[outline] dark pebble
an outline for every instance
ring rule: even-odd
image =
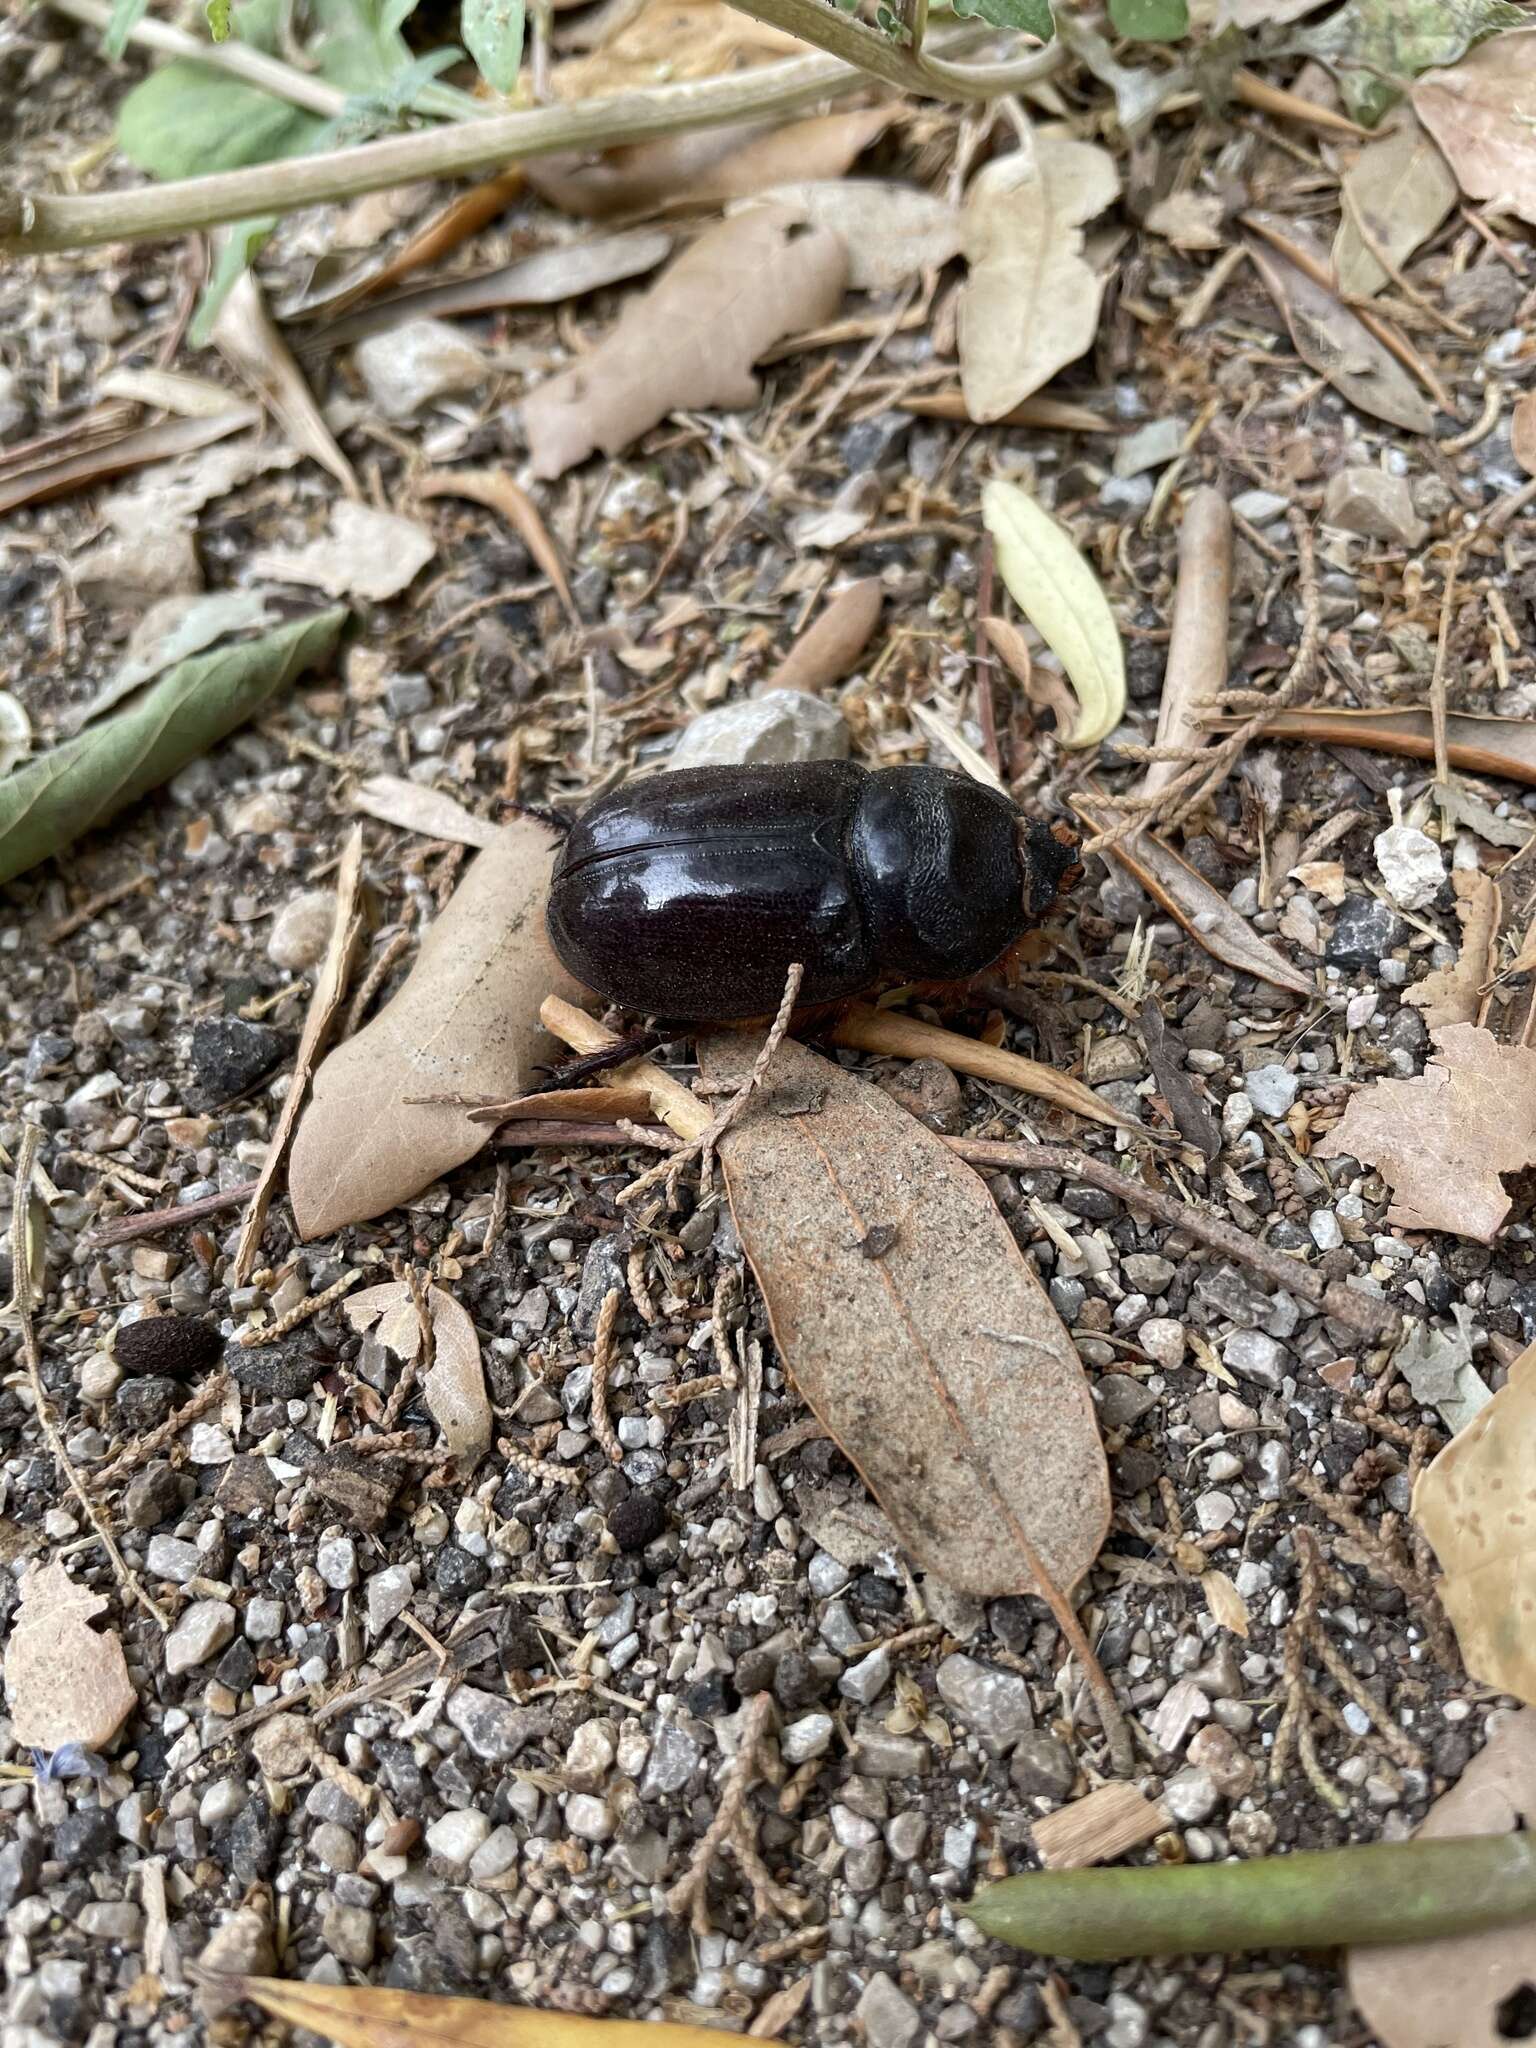
[[[713,1671],[700,1680],[684,1688],[682,1695],[683,1704],[689,1713],[702,1720],[710,1720],[718,1718],[733,1710],[733,1689],[725,1674]]]
[[[434,1581],[438,1592],[447,1599],[460,1600],[484,1588],[490,1577],[489,1567],[483,1560],[455,1544],[446,1544],[438,1552],[434,1570]]]
[[[172,1413],[183,1397],[183,1389],[175,1379],[157,1377],[125,1379],[118,1388],[114,1400],[116,1416],[126,1432],[137,1435],[154,1429]]]
[[[1010,1766],[1010,1776],[1015,1789],[1024,1796],[1041,1796],[1062,1800],[1070,1793],[1075,1779],[1075,1765],[1065,1744],[1047,1732],[1036,1730],[1026,1734],[1016,1747]]]
[[[1405,940],[1408,929],[1396,912],[1373,896],[1351,895],[1339,908],[1333,932],[1327,942],[1325,956],[1328,962],[1341,966],[1373,966]]]
[[[497,1648],[503,1673],[523,1673],[543,1665],[548,1654],[534,1625],[517,1609],[507,1609],[497,1627]]]
[[[224,1340],[213,1323],[179,1316],[158,1316],[119,1326],[113,1341],[113,1355],[122,1372],[129,1377],[167,1377],[189,1381],[218,1363],[224,1352]]]
[[[179,1514],[182,1506],[182,1493],[178,1476],[169,1465],[161,1461],[154,1461],[134,1476],[124,1497],[124,1517],[129,1527],[141,1531],[153,1530],[165,1521]]]
[[[642,1550],[664,1531],[665,1515],[660,1503],[653,1494],[642,1490],[632,1494],[613,1509],[608,1518],[608,1530],[621,1551],[629,1552]]]
[[[50,1855],[68,1871],[94,1868],[110,1855],[119,1840],[112,1812],[99,1806],[89,1806],[67,1814],[53,1830]]]
[[[283,1831],[283,1819],[273,1813],[265,1798],[258,1793],[252,1797],[230,1824],[225,1837],[225,1846],[231,1874],[239,1884],[249,1885],[269,1878],[277,1868]]]
[[[1039,2033],[1046,2021],[1042,1993],[1035,1984],[1027,1981],[1002,1997],[994,2011],[994,2017],[1000,2027],[1005,2028],[1025,2043]]]
[[[735,1681],[739,1692],[744,1698],[773,1688],[778,1659],[773,1653],[763,1648],[753,1647],[744,1651],[738,1656],[735,1668]]]
[[[259,1672],[256,1654],[248,1640],[243,1636],[237,1638],[224,1653],[215,1667],[215,1678],[238,1695],[245,1693],[256,1681]]]
[[[789,1650],[779,1657],[773,1675],[772,1685],[776,1699],[786,1710],[809,1706],[821,1698],[828,1688],[830,1678],[808,1657],[797,1650]]]
[[[1106,1191],[1085,1183],[1069,1183],[1063,1187],[1060,1198],[1062,1205],[1080,1218],[1102,1221],[1111,1219],[1119,1213],[1119,1204],[1116,1197]]]
[[[213,1106],[248,1092],[286,1056],[293,1042],[290,1034],[267,1025],[249,1022],[235,1016],[204,1020],[193,1027],[189,1052],[196,1092],[202,1106]]]
[[[231,1347],[228,1354],[229,1369],[238,1383],[250,1390],[282,1401],[305,1398],[326,1368],[324,1362],[310,1355],[299,1342],[245,1349],[237,1345]]]

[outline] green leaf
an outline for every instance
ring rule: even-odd
[[[230,291],[277,227],[279,216],[274,214],[233,223],[220,238],[217,255],[189,329],[188,339],[193,348],[207,345],[218,314]]]
[[[219,44],[229,40],[232,28],[232,13],[231,0],[206,0],[205,10],[212,42]]]
[[[1190,28],[1187,0],[1109,0],[1109,18],[1118,34],[1130,40],[1156,42],[1174,42],[1185,36]]]
[[[963,18],[977,17],[996,27],[1017,29],[1034,35],[1044,42],[1048,42],[1054,37],[1055,27],[1049,0],[954,0],[954,13]]]
[[[325,125],[318,117],[280,101],[264,91],[200,64],[178,59],[152,73],[129,93],[120,110],[119,146],[133,164],[156,178],[171,180],[231,169],[299,154],[311,147]]]
[[[15,771],[0,784],[0,883],[39,864],[166,781],[238,727],[302,673],[330,660],[349,612],[340,605],[306,617],[263,636],[182,661],[153,685],[135,704]]]
[[[111,15],[103,38],[105,52],[113,61],[123,57],[132,30],[143,16],[147,6],[147,0],[114,0]]]
[[[1349,112],[1363,125],[1373,128],[1400,97],[1406,84],[1428,68],[1456,63],[1477,41],[1502,30],[1527,26],[1531,17],[1511,0],[1346,0],[1346,4],[1319,27],[1296,34],[1288,47],[1319,58],[1334,70]]]
[[[461,0],[461,33],[480,73],[490,87],[499,94],[509,95],[516,86],[521,64],[525,23],[525,0]]]

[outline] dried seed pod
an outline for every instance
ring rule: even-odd
[[[187,1381],[218,1364],[223,1355],[224,1339],[211,1321],[161,1315],[118,1326],[113,1341],[113,1356],[124,1374],[131,1377],[164,1376]]]

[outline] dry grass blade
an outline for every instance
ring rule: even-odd
[[[67,495],[106,480],[196,450],[258,424],[261,415],[256,408],[232,401],[227,410],[214,417],[173,419],[117,436],[104,444],[47,461],[0,478],[0,514]]]
[[[1038,1590],[1034,1559],[1061,1588],[1074,1586],[1097,1554],[1108,1519],[1107,1475],[1087,1387],[1074,1347],[978,1178],[873,1084],[796,1045],[777,1052],[761,1089],[720,1142],[734,1216],[767,1304],[776,1342],[797,1386],[864,1476],[913,1555],[949,1585],[980,1596]],[[700,1064],[711,1081],[739,1082],[756,1050],[749,1038],[726,1032],[701,1043]],[[798,1107],[790,1116],[774,1106],[780,1091]]]
[[[399,777],[380,775],[366,779],[352,794],[352,808],[376,819],[434,839],[454,841],[482,849],[491,844],[498,836],[499,827],[474,815],[449,794]]]
[[[417,480],[417,495],[429,499],[451,496],[465,498],[499,513],[523,542],[532,558],[552,583],[573,626],[581,624],[558,551],[533,500],[509,477],[497,471],[430,471]]]
[[[1222,492],[1204,485],[1190,493],[1179,532],[1178,565],[1171,630],[1154,745],[1158,751],[1180,751],[1202,747],[1209,735],[1200,722],[1212,699],[1226,685],[1233,557],[1233,530],[1230,510]],[[1171,760],[1152,760],[1147,766],[1138,791],[1143,797],[1154,797],[1180,774],[1180,764]]]
[[[331,298],[305,307],[307,315],[322,311],[335,317],[449,254],[505,210],[524,187],[523,167],[516,166],[455,196],[448,205],[420,226],[391,258],[339,288]]]
[[[1037,394],[1021,401],[998,419],[996,425],[1017,425],[1062,432],[1118,435],[1124,431],[1123,424],[1089,407],[1070,401]],[[962,390],[944,390],[936,392],[903,396],[896,401],[897,409],[922,417],[954,421],[970,418]]]
[[[268,312],[254,273],[245,270],[229,293],[215,323],[212,338],[220,353],[248,382],[296,446],[330,472],[352,498],[361,496],[354,470],[335,441],[304,378]]]
[[[1305,705],[1276,712],[1266,724],[1266,735],[1383,752],[1412,759],[1434,761],[1435,735],[1428,710],[1387,708],[1355,711]],[[1447,761],[1451,766],[1474,774],[1499,776],[1536,786],[1536,726],[1531,720],[1448,712],[1445,723]]]
[[[294,1072],[249,1205],[245,1214],[232,1268],[235,1284],[242,1286],[253,1270],[270,1203],[313,1071],[344,998],[352,961],[366,921],[361,878],[363,847],[362,826],[354,826],[345,846],[337,873],[336,908],[329,945],[319,969],[296,1056]]]

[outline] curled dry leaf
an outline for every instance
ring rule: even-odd
[[[1529,1921],[1498,1929],[1401,1945],[1351,1948],[1347,1962],[1347,1987],[1368,2028],[1389,2048],[1507,2048],[1513,2036],[1506,2021],[1523,1993],[1528,1998],[1532,1975],[1532,1939]],[[1502,1718],[1484,1748],[1473,1758],[1457,1782],[1435,1802],[1414,1836],[1418,1840],[1511,1834],[1527,1829],[1536,1806],[1536,1714],[1529,1710]],[[1449,1452],[1445,1451],[1419,1482],[1420,1493]],[[1526,1416],[1526,1443],[1533,1442],[1534,1412]],[[1528,1492],[1532,1479],[1528,1468],[1522,1482]]]
[[[300,548],[273,547],[257,551],[251,562],[252,573],[281,581],[317,587],[334,596],[349,594],[380,602],[403,591],[436,552],[436,541],[418,522],[343,498],[332,505],[329,531]]]
[[[761,207],[733,217],[708,230],[668,267],[652,290],[629,305],[610,334],[583,359],[536,389],[524,402],[523,412],[535,476],[556,478],[597,448],[617,455],[676,406],[741,408],[754,403],[759,389],[751,367],[775,340],[830,318],[842,299],[848,256],[839,238],[824,230],[803,228],[776,208]]]
[[[1499,1177],[1536,1163],[1536,1048],[1500,1044],[1488,1031],[1469,1024],[1449,1024],[1431,1033],[1436,1051],[1418,1080],[1377,1080],[1352,1097],[1340,1122],[1315,1149],[1323,1157],[1348,1155],[1378,1168],[1394,1192],[1387,1222],[1409,1229],[1440,1230],[1491,1244],[1509,1213],[1511,1198]]]
[[[432,1360],[422,1384],[422,1394],[430,1414],[441,1431],[446,1449],[466,1476],[485,1454],[491,1443],[492,1415],[485,1387],[479,1342],[473,1322],[460,1303],[442,1288],[431,1284],[424,1290],[432,1329]],[[352,1296],[345,1304],[346,1316],[355,1330],[373,1329],[380,1342],[407,1363],[419,1355],[422,1338],[420,1318],[407,1282],[384,1283]]]
[[[402,778],[384,775],[372,777],[360,784],[353,794],[352,808],[380,820],[433,838],[485,848],[496,839],[499,827],[475,816],[449,794]]]
[[[590,53],[565,59],[552,72],[551,87],[556,100],[570,102],[687,80],[712,77],[776,57],[805,54],[805,43],[718,0],[644,0],[628,19],[613,25]]]
[[[940,268],[958,253],[961,243],[961,214],[947,202],[919,188],[890,181],[846,178],[780,184],[765,191],[760,200],[782,207],[790,216],[839,234],[849,251],[849,289],[872,291],[892,290],[922,270]],[[748,199],[731,210],[759,202]]]
[[[1109,856],[1121,864],[1214,958],[1280,988],[1308,997],[1316,993],[1313,981],[1294,967],[1228,903],[1227,899],[1162,841],[1147,832],[1110,850]],[[1109,829],[1109,814],[1095,809],[1090,799],[1072,798],[1074,811],[1097,832]]]
[[[532,498],[508,476],[495,471],[432,471],[417,480],[417,494],[428,499],[446,496],[461,496],[498,512],[523,542],[530,556],[552,583],[572,624],[580,623],[558,550]]]
[[[856,666],[880,619],[884,593],[879,579],[870,576],[835,591],[809,627],[800,635],[780,662],[754,689],[754,695],[793,688],[813,695],[848,676]]]
[[[1083,259],[1083,224],[1112,204],[1120,189],[1119,173],[1108,150],[1047,130],[1033,135],[1032,144],[985,167],[970,184],[963,217],[964,249],[971,272],[960,301],[958,336],[963,391],[971,419],[980,422],[996,421],[1087,350],[1095,335],[1106,280]]]
[[[1013,599],[1061,661],[1081,709],[1067,744],[1076,750],[1097,744],[1122,721],[1126,702],[1125,659],[1119,630],[1099,580],[1064,529],[1017,484],[993,479],[982,492],[983,521],[994,542],[998,572]]]
[[[360,494],[355,472],[335,441],[304,378],[268,311],[254,273],[245,269],[231,287],[212,329],[212,341],[226,359],[247,381],[297,447],[331,472],[353,499]]]
[[[1481,202],[1495,202],[1529,222],[1536,222],[1536,34],[1526,30],[1501,35],[1484,43],[1451,68],[1424,72],[1414,85],[1411,98],[1418,117],[1440,145],[1466,197]]]
[[[21,1582],[21,1605],[5,1651],[4,1679],[14,1738],[22,1747],[52,1752],[71,1742],[96,1751],[110,1742],[138,1702],[118,1636],[90,1625],[110,1605],[107,1597],[73,1581],[61,1559],[31,1569]]]
[[[1035,1590],[1034,1556],[1063,1591],[1082,1578],[1104,1538],[1109,1506],[1106,1468],[1084,1374],[1070,1339],[978,1177],[876,1086],[797,1045],[786,1042],[721,1148],[735,1221],[766,1301],[776,1343],[796,1385],[862,1475],[917,1562],[957,1590],[980,1596]],[[745,1035],[717,1034],[699,1047],[710,1080],[740,1081],[757,1049]],[[878,1258],[865,1250],[877,1226],[890,1245]]]
[[[692,209],[714,208],[792,180],[823,180],[841,177],[863,150],[895,119],[895,108],[888,106],[818,116],[777,127],[751,123],[679,135],[611,151],[595,164],[567,157],[531,161],[527,182],[550,203],[572,213],[595,218],[642,212],[671,203]]]
[[[1383,289],[1390,275],[1369,244],[1381,249],[1397,270],[1436,231],[1458,199],[1457,181],[1439,148],[1406,107],[1400,111],[1391,130],[1365,145],[1343,178],[1344,214],[1333,247],[1333,264],[1340,290],[1346,297],[1371,296]]]
[[[1494,975],[1494,957],[1501,916],[1501,899],[1498,885],[1481,870],[1455,869],[1452,876],[1462,934],[1458,958],[1452,966],[1434,970],[1407,992],[1404,1000],[1423,1011],[1426,1025],[1432,1030],[1451,1024],[1476,1024],[1482,1008],[1482,990]]]
[[[643,1086],[596,1086],[548,1090],[468,1111],[474,1122],[498,1124],[549,1119],[580,1123],[603,1123],[625,1119],[638,1121],[651,1115],[651,1095]]]
[[[230,1998],[250,2000],[275,2018],[346,2048],[740,2048],[741,2035],[703,2027],[650,2020],[601,2019],[471,1999],[364,1986],[334,1985],[210,1972],[205,1979]]]
[[[1019,682],[1030,705],[1037,710],[1049,710],[1055,719],[1057,731],[1064,744],[1070,744],[1072,734],[1080,719],[1081,708],[1065,678],[1056,669],[1034,661],[1025,634],[1012,621],[993,615],[981,621],[992,649]]]
[[[537,1023],[539,1001],[552,989],[572,997],[581,991],[555,958],[544,934],[544,913],[554,853],[550,830],[532,818],[520,818],[503,828],[473,864],[427,935],[404,985],[360,1034],[340,1045],[322,1065],[294,1143],[288,1189],[301,1236],[310,1240],[393,1208],[481,1150],[489,1134],[449,1103],[412,1100],[437,1095],[518,1096],[556,1048]]]
[[[1427,435],[1433,427],[1433,411],[1400,363],[1343,302],[1256,233],[1246,238],[1249,255],[1286,322],[1298,355],[1357,408],[1410,432]],[[1294,233],[1295,223],[1285,222],[1287,233]]]
[[[1204,701],[1226,687],[1233,556],[1233,525],[1226,497],[1212,486],[1199,486],[1188,495],[1180,527],[1174,607],[1154,745],[1159,749],[1197,750],[1210,736],[1199,721],[1204,714]],[[1141,796],[1154,796],[1182,771],[1175,761],[1148,762],[1139,786]]]

